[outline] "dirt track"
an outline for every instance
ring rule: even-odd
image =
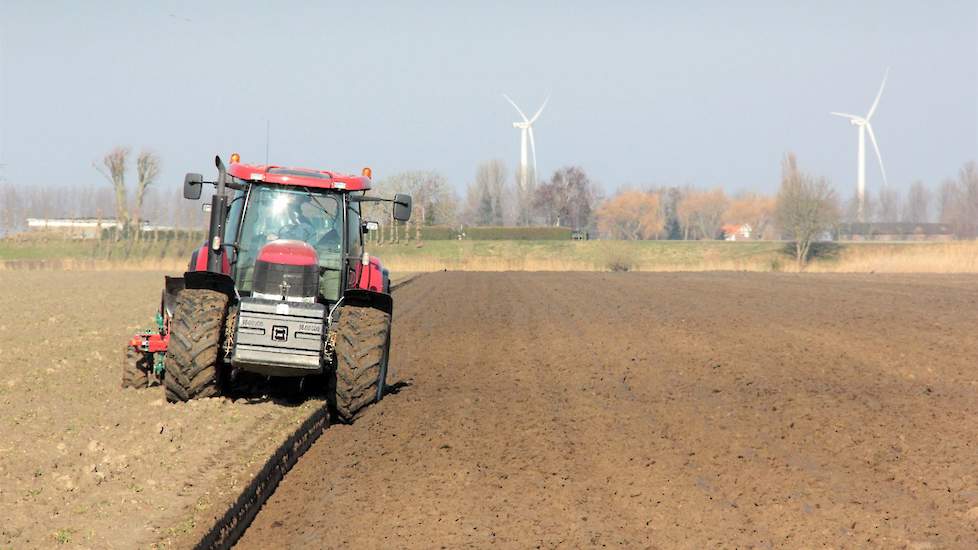
[[[356,426],[331,427],[289,474],[239,544],[239,548],[503,546],[510,547],[791,547],[864,546],[938,548],[978,545],[978,489],[975,462],[978,440],[978,336],[978,281],[975,277],[716,274],[438,274],[427,275],[398,292],[392,375],[410,384],[375,407]]]

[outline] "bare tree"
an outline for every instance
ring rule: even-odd
[[[451,191],[444,176],[437,172],[426,170],[415,170],[394,174],[384,179],[377,185],[377,189],[381,194],[390,195],[397,193],[406,193],[412,196],[414,213],[411,220],[416,220],[425,225],[449,222],[453,214],[451,210],[454,205],[451,196]],[[379,206],[386,210],[386,205]]]
[[[598,199],[596,187],[582,167],[568,166],[555,171],[549,182],[540,185],[537,189],[533,204],[535,209],[547,225],[562,226],[577,229],[583,229],[591,225],[593,211]]]
[[[139,240],[141,231],[140,226],[141,220],[143,216],[143,206],[146,193],[149,187],[154,184],[159,174],[160,168],[160,159],[155,153],[147,151],[141,151],[138,156],[136,165],[137,179],[137,184],[135,202],[133,214],[136,235],[136,239]]]
[[[388,196],[397,193],[406,193],[411,195],[413,200],[413,213],[411,221],[414,225],[416,241],[421,239],[421,228],[426,225],[443,224],[453,224],[456,219],[457,202],[454,192],[443,175],[435,171],[427,170],[416,170],[395,174],[383,179],[378,183],[376,191]],[[390,218],[389,207],[386,203],[365,203],[364,215],[387,222]]]
[[[497,159],[481,163],[478,167],[474,182],[468,186],[467,199],[466,219],[471,223],[478,225],[502,225],[506,218],[504,206],[504,196],[507,191],[507,170],[504,162]]]
[[[969,161],[960,171],[958,180],[945,180],[939,190],[940,221],[953,226],[955,235],[961,238],[973,238],[978,235],[978,180],[978,164]]]
[[[466,186],[464,204],[461,216],[463,223],[471,225],[485,225],[482,214],[485,209],[482,208],[482,204],[485,197],[485,191],[481,189],[476,181],[472,181]],[[487,208],[491,212],[491,206]]]
[[[955,224],[957,228],[958,237],[971,238],[978,236],[978,187],[978,163],[973,161],[964,165],[959,173],[958,187],[958,203],[956,209]]]
[[[102,161],[102,166],[93,163],[94,167],[107,179],[112,186],[115,194],[115,207],[117,220],[122,227],[128,227],[130,218],[128,207],[127,190],[125,182],[125,175],[127,162],[130,151],[127,147],[120,146],[113,149],[105,155]],[[116,231],[116,241],[121,237],[121,231]]]
[[[941,184],[938,190],[938,199],[939,221],[946,224],[951,224],[955,222],[960,192],[957,182],[952,179],[945,179]]]
[[[625,191],[601,205],[597,210],[596,215],[598,228],[602,234],[615,239],[634,240],[658,238],[665,226],[665,216],[661,206],[659,194],[637,191]]]
[[[693,236],[700,239],[717,239],[723,222],[723,217],[728,205],[728,200],[722,189],[718,188],[711,191],[693,191],[686,194],[676,207],[679,217],[686,229],[684,233],[686,238]]]
[[[664,238],[669,239],[678,239],[682,238],[682,225],[678,217],[677,208],[682,196],[682,190],[677,187],[669,187],[664,189],[659,190],[660,203],[663,211],[664,219]]]
[[[798,168],[794,154],[790,153],[784,158],[781,186],[777,197],[776,214],[777,223],[787,237],[795,241],[795,254],[798,268],[802,269],[808,261],[812,243],[836,224],[839,217],[838,198],[825,178],[816,179],[801,172]]]
[[[895,189],[887,187],[881,187],[879,191],[878,207],[876,211],[877,215],[877,220],[881,222],[898,222],[900,217],[900,197],[899,192]]]
[[[0,235],[15,232],[20,227],[23,222],[22,198],[15,185],[5,184],[0,184]]]
[[[674,208],[677,225],[681,230],[681,236],[682,240],[689,240],[694,234],[693,220],[692,219],[694,213],[687,203],[685,204],[686,199],[690,194],[696,191],[688,187],[679,192],[678,196],[675,199],[675,204]]]
[[[909,189],[904,207],[903,221],[916,224],[929,222],[930,218],[929,212],[931,196],[930,190],[921,181],[917,180],[912,183]]]

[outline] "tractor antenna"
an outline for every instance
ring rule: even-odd
[[[266,133],[265,156],[265,163],[267,167],[269,160],[269,153],[270,131],[270,121],[268,118],[266,121]]]

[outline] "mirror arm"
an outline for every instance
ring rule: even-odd
[[[245,190],[247,187],[247,185],[229,181],[225,183],[225,187],[235,190]],[[212,185],[216,187],[218,186],[218,181],[202,181],[201,184],[207,184]]]
[[[408,204],[404,202],[400,202],[395,198],[385,198],[373,196],[350,196],[348,200],[351,202],[387,202],[400,204],[405,205]]]
[[[359,195],[357,196],[350,196],[349,199],[350,202],[394,202],[394,199],[391,199],[373,196],[365,196]]]

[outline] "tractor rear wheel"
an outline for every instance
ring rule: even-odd
[[[127,346],[122,367],[122,387],[140,389],[148,387],[149,383],[149,374],[153,367],[153,361],[152,354],[137,350],[130,346]]]
[[[216,291],[204,289],[185,289],[179,293],[170,326],[170,335],[168,349],[164,358],[164,386],[166,399],[170,402],[181,402],[197,398],[211,397],[219,394],[220,362],[221,347],[228,306],[228,296]]]
[[[335,348],[335,367],[328,379],[327,397],[340,420],[349,424],[358,417],[365,407],[376,400],[385,383],[383,373],[389,345],[390,315],[375,308],[355,306],[343,306],[340,310]]]

